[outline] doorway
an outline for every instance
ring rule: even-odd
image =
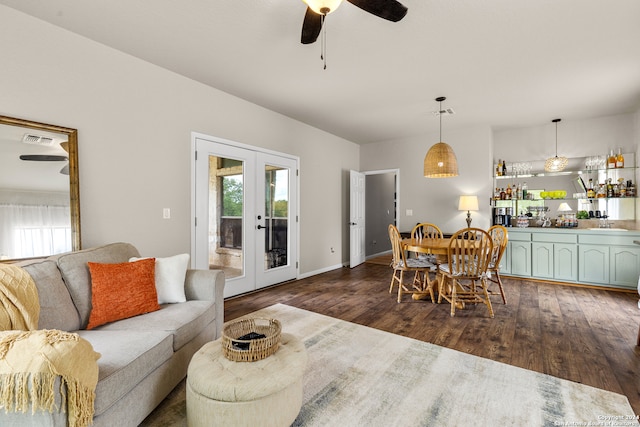
[[[192,229],[192,258],[195,269],[222,269],[225,273],[226,283],[224,297],[230,297],[296,278],[298,266],[298,158],[204,135],[194,134],[192,138],[193,162],[192,206],[195,214]]]

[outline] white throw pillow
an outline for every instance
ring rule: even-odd
[[[186,298],[184,288],[185,277],[189,262],[190,254],[180,254],[174,256],[162,258],[155,258],[155,283],[159,304],[186,302]],[[129,261],[136,261],[144,258],[132,257]]]

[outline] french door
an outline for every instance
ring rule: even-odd
[[[196,269],[221,269],[225,271],[226,283],[224,296],[229,297],[292,279],[297,277],[298,230],[297,217],[297,158],[276,153],[260,151],[256,148],[202,135],[194,135],[194,179],[193,202],[195,217],[192,233],[192,256]]]

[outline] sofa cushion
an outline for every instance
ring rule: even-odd
[[[97,329],[104,331],[135,330],[136,331],[163,331],[173,335],[173,350],[176,351],[195,337],[210,323],[215,319],[215,306],[213,301],[197,300],[199,301],[188,301],[184,303],[162,305],[160,310],[155,312],[122,320],[101,326]]]
[[[90,342],[95,350],[102,355],[98,361],[99,377],[96,389],[95,410],[95,416],[100,415],[125,395],[148,375],[173,355],[171,334],[163,331],[121,331],[85,330],[77,332],[80,336]]]
[[[74,331],[80,328],[80,319],[78,313],[55,262],[51,260],[40,260],[22,266],[31,276],[36,284],[40,306],[40,313],[38,325],[38,329],[57,329],[65,331]]]
[[[81,329],[87,326],[90,315],[91,307],[91,288],[89,268],[87,264],[89,261],[101,263],[121,263],[126,262],[132,257],[139,257],[140,255],[136,248],[132,245],[127,243],[114,243],[108,245],[79,251],[61,255],[56,257],[58,265],[65,283],[78,312],[80,319]]]
[[[89,320],[86,329],[92,329],[103,324],[159,310],[160,307],[158,303],[154,277],[155,267],[155,260],[151,258],[138,261],[116,264],[88,263],[91,277],[92,293],[92,307]]]

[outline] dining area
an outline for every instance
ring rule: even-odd
[[[486,230],[472,227],[469,220],[467,228],[463,228],[446,236],[437,225],[429,222],[422,222],[415,225],[410,233],[400,233],[395,224],[389,224],[388,228],[392,251],[391,267],[393,271],[389,289],[389,293],[397,292],[397,302],[402,303],[406,301],[429,301],[434,304],[449,303],[451,317],[455,316],[457,310],[463,310],[470,305],[482,304],[486,306],[489,318],[494,318],[492,299],[503,304],[507,303],[504,286],[500,277],[500,264],[508,243],[508,231],[503,225],[494,225]]]

